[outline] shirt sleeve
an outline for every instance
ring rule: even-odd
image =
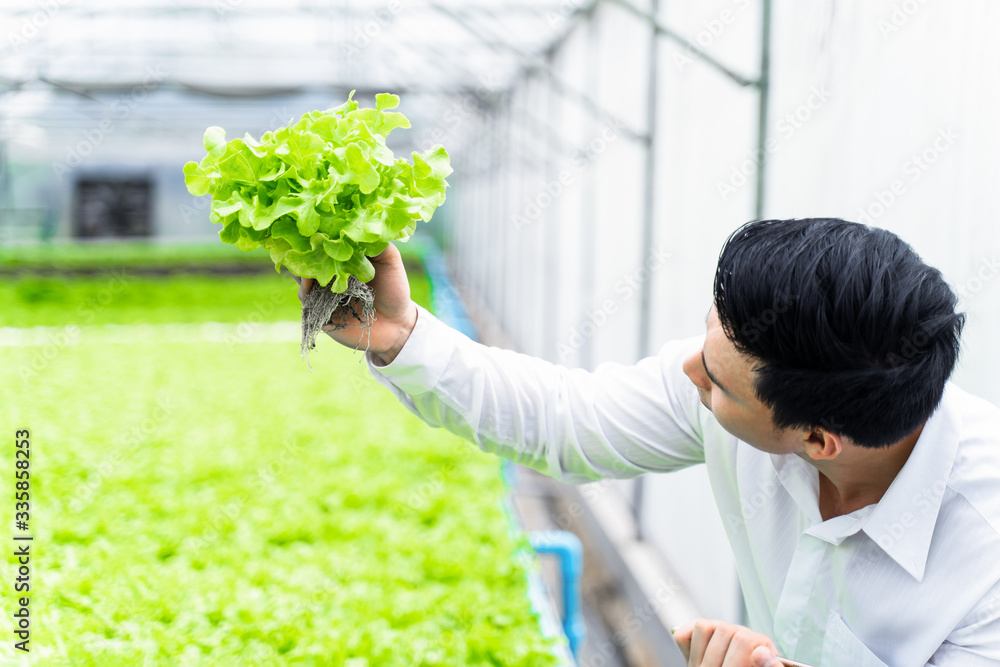
[[[607,361],[591,372],[563,367],[532,356],[476,343],[419,306],[416,326],[394,361],[383,366],[371,352],[365,355],[372,377],[392,391],[407,408],[431,426],[443,428],[475,443],[482,450],[515,461],[568,483],[582,483],[601,478],[631,478],[646,472],[667,472],[704,462],[703,421],[707,412],[681,368],[685,356],[697,349],[699,338],[667,343],[659,353],[630,366]]]
[[[980,601],[956,629],[952,631],[947,640],[935,653],[926,667],[986,667],[1000,664],[1000,582],[998,582]]]

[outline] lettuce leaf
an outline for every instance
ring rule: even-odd
[[[203,143],[207,153],[200,163],[192,161],[184,165],[185,184],[193,196],[212,195],[211,222],[221,224],[220,240],[248,251],[263,246],[270,254],[278,273],[282,265],[301,277],[313,278],[337,292],[343,292],[351,275],[366,283],[375,274],[369,258],[382,252],[392,240],[407,240],[415,231],[417,221],[429,222],[436,208],[445,201],[446,178],[452,173],[448,154],[440,144],[422,153],[412,152],[412,162],[394,156],[384,140],[393,129],[411,127],[406,115],[391,111],[399,105],[399,96],[383,93],[376,95],[376,108],[359,108],[352,91],[345,103],[329,110],[308,112],[290,125],[263,134],[258,141],[249,135],[227,141],[225,130],[214,126],[206,130]]]

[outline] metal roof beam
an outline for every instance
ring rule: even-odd
[[[707,53],[699,46],[693,43],[672,29],[661,23],[658,18],[636,7],[626,0],[605,0],[610,3],[621,7],[650,24],[657,34],[671,39],[687,49],[708,65],[739,85],[745,87],[755,87],[759,85],[759,80],[745,76],[728,67]]]
[[[136,10],[142,14],[155,15],[181,13],[214,14],[220,17],[237,14],[246,15],[251,12],[272,10],[281,11],[284,16],[293,13],[307,13],[314,17],[319,12],[340,16],[373,17],[379,9],[388,9],[384,7],[374,7],[363,4],[331,6],[330,2],[301,3],[291,7],[285,2],[276,2],[270,6],[243,6],[234,0],[231,8],[223,10],[225,0],[208,5],[200,4],[183,4],[169,1],[158,5],[147,1],[141,8],[136,8],[134,4],[97,6],[67,5],[59,8],[59,13],[90,17],[109,14],[120,17],[123,9]],[[465,15],[489,12],[499,9],[504,12],[535,15],[548,11],[557,11],[560,6],[558,2],[544,3],[528,3],[489,4],[456,3],[451,9],[457,13]],[[29,19],[45,9],[35,6],[25,8],[0,10],[0,15],[12,19]],[[400,9],[406,12],[417,11],[436,13],[438,3],[415,3],[407,2]]]
[[[507,42],[502,42],[499,47],[517,56],[522,64],[522,71],[528,73],[535,71],[543,73],[558,93],[575,101],[601,121],[621,128],[623,133],[633,139],[644,142],[648,139],[645,134],[625,125],[586,94],[576,90],[563,82],[547,63],[545,57],[550,51],[549,44],[541,54],[528,53]],[[455,23],[482,41],[493,41],[494,35],[484,35],[480,29],[472,25],[464,18],[453,13],[445,6],[437,5],[443,14],[452,18]],[[575,9],[570,18],[582,15],[589,15],[598,0],[593,0],[587,7]]]
[[[357,97],[370,96],[385,92],[384,87],[367,87],[337,83],[292,87],[264,86],[252,88],[235,86],[203,86],[165,80],[151,90],[175,91],[212,97],[240,99],[260,99],[271,97],[305,94],[325,94],[332,93],[345,96],[354,89]],[[35,79],[15,80],[0,78],[0,85],[10,86],[15,91],[29,83],[40,82],[51,86],[59,91],[102,103],[96,94],[128,94],[145,85],[143,81],[122,82],[115,84],[85,84],[40,77]],[[452,96],[472,94],[476,85],[459,85],[452,87],[410,86],[394,87],[395,94],[414,94]]]

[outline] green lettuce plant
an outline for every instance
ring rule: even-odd
[[[331,110],[307,112],[296,123],[263,134],[258,141],[249,135],[227,141],[225,130],[212,126],[204,133],[205,156],[200,163],[188,162],[184,167],[185,182],[192,195],[212,195],[210,221],[221,224],[220,240],[246,250],[265,247],[279,272],[283,265],[296,276],[315,279],[323,289],[312,289],[303,308],[303,353],[314,347],[315,335],[324,326],[345,327],[329,321],[334,312],[357,297],[362,313],[347,307],[367,330],[374,314],[374,296],[366,283],[374,277],[374,267],[368,258],[382,253],[392,240],[406,240],[415,232],[417,220],[429,221],[437,207],[445,201],[446,177],[452,173],[448,154],[440,144],[422,153],[412,152],[412,162],[394,156],[385,139],[393,129],[411,127],[407,117],[391,110],[399,105],[399,96],[384,93],[376,95],[376,108],[360,108],[352,92],[345,103]]]

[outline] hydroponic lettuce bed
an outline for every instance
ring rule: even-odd
[[[145,276],[125,269],[91,277],[52,275],[25,275],[0,282],[0,327],[17,327],[120,324],[189,322],[260,322],[288,320],[301,310],[294,283],[288,275],[278,276],[272,270],[270,274],[233,276],[175,275],[160,277]],[[430,287],[419,273],[411,285],[411,298],[425,307],[430,307]]]
[[[544,665],[557,664],[528,602],[525,572],[516,555],[527,543],[512,536],[500,503],[505,492],[497,460],[443,431],[429,429],[368,376],[360,357],[324,338],[315,354],[312,374],[303,366],[296,343],[81,344],[58,347],[0,347],[0,365],[9,379],[0,390],[0,423],[5,429],[28,428],[32,431],[32,531],[36,556],[32,582],[32,663],[87,665]],[[3,474],[0,493],[11,498],[11,476]],[[14,654],[8,642],[1,649],[4,663]]]
[[[103,243],[84,246],[64,245],[0,249],[0,327],[17,327],[190,322],[257,322],[294,320],[301,310],[290,276],[276,274],[267,252],[246,252],[221,244],[160,245],[148,243]],[[413,301],[431,309],[430,286],[412,244],[398,244],[407,267]],[[205,271],[240,267],[261,273],[206,275]],[[164,275],[148,275],[151,269],[163,271]],[[74,271],[91,272],[81,276]]]

